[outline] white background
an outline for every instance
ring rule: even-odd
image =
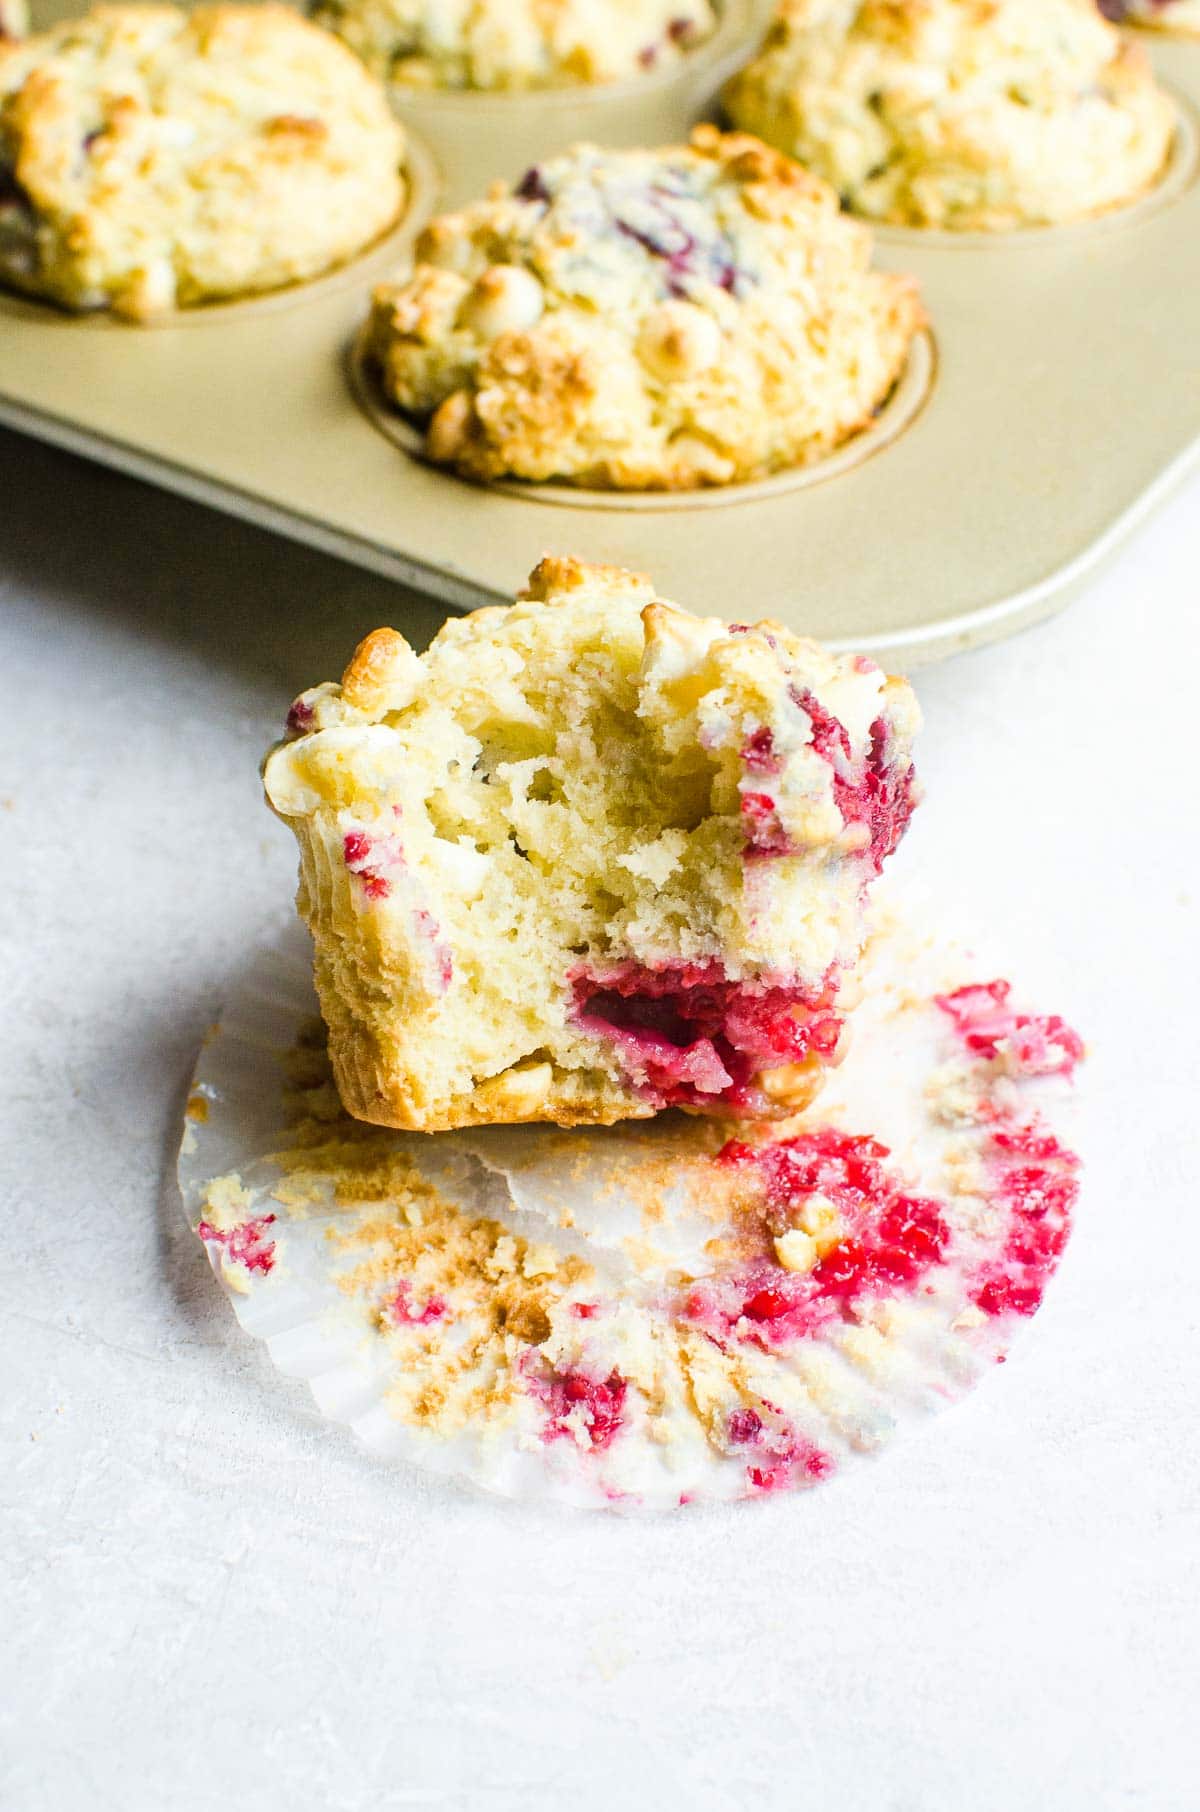
[[[1200,1501],[1197,1427],[1198,1235],[1197,674],[1200,484],[1177,496],[1070,612],[1034,632],[919,674],[927,800],[896,863],[945,896],[947,923],[983,926],[1037,1006],[1066,1013],[1086,1035],[1086,1191],[1073,1244],[1043,1311],[1008,1365],[919,1440],[812,1494],[652,1521],[520,1509],[369,1461],[239,1332],[178,1203],[171,1170],[186,1076],[227,977],[293,888],[292,841],[261,807],[255,766],[295,690],[338,671],[359,635],[389,618],[421,643],[440,615],[377,580],[11,436],[0,435],[0,1065],[0,1368],[8,1618],[0,1649],[3,1812],[439,1808],[446,1812],[1025,1812],[1193,1812],[1200,1803]],[[751,586],[727,614],[753,615]]]

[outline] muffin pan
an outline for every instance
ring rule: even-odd
[[[987,239],[880,229],[877,262],[919,277],[934,337],[865,441],[791,479],[671,500],[564,493],[564,487],[474,487],[414,459],[360,376],[358,398],[349,380],[369,286],[401,263],[433,201],[423,140],[441,180],[439,204],[458,202],[579,135],[614,143],[682,138],[736,60],[750,52],[762,7],[731,0],[718,33],[668,76],[581,95],[423,96],[402,106],[414,144],[413,203],[398,231],[328,278],[256,300],[202,308],[152,331],[82,319],[0,292],[0,421],[360,563],[463,608],[512,595],[543,550],[647,569],[663,592],[702,612],[774,616],[803,631],[910,665],[1007,633],[1059,607],[1200,455],[1200,397],[1188,350],[1200,329],[1200,185],[1196,180],[1200,42],[1147,36],[1153,58],[1181,110],[1176,154],[1160,188],[1141,203],[1088,224]],[[78,9],[68,0],[45,0],[35,24]]]

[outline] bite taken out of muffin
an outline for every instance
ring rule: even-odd
[[[111,5],[19,41],[0,43],[0,283],[78,311],[104,308],[138,321],[215,299],[253,294],[313,277],[359,252],[398,218],[405,199],[403,131],[391,114],[383,88],[340,42],[283,5],[226,5],[185,10],[169,5]]]
[[[805,163],[829,182],[852,212],[889,224],[957,230],[1001,231],[1084,219],[1129,202],[1152,186],[1167,165],[1176,123],[1175,105],[1157,85],[1144,49],[1107,22],[1093,0],[801,0],[783,0],[762,51],[726,86],[725,103],[732,121]]]
[[[869,424],[900,376],[925,317],[912,279],[871,268],[871,234],[843,215],[829,186],[753,138],[703,126],[686,146],[618,152],[585,145],[533,167],[511,188],[498,184],[484,200],[433,221],[418,240],[414,268],[375,292],[366,350],[388,401],[422,427],[427,456],[475,479],[555,480],[598,488],[679,490],[757,478],[819,458]]]
[[[264,769],[268,801],[295,833],[302,857],[299,908],[314,937],[316,980],[339,1091],[351,1114],[386,1126],[431,1131],[491,1122],[607,1123],[648,1117],[667,1107],[753,1120],[785,1117],[803,1109],[842,1050],[844,986],[863,947],[866,893],[904,832],[917,797],[911,750],[920,715],[910,688],[861,656],[835,655],[773,623],[698,618],[659,598],[646,577],[548,557],[516,604],[449,620],[420,658],[390,629],[366,638],[340,681],[301,694]]]
[[[468,0],[317,0],[312,17],[341,36],[379,77],[405,89],[515,91],[610,83],[668,71],[713,34],[718,16],[713,0]]]

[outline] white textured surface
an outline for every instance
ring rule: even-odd
[[[333,672],[357,635],[389,615],[411,634],[437,617],[381,583],[19,440],[0,435],[0,971],[6,1010],[0,1240],[5,1619],[0,1706],[0,1806],[17,1812],[430,1807],[450,1812],[750,1812],[1015,1812],[1191,1812],[1196,1803],[1195,1681],[1200,1660],[1196,1149],[1196,531],[1200,487],[1182,494],[1071,613],[1022,638],[919,675],[928,720],[921,760],[930,795],[899,860],[947,893],[958,922],[986,915],[1002,932],[1023,992],[1075,1019],[1095,1048],[1085,1079],[1088,1174],[1074,1242],[1044,1308],[1007,1366],[924,1438],[811,1495],[645,1522],[519,1509],[370,1462],[238,1331],[181,1213],[171,1173],[177,1118],[194,1047],[242,953],[292,888],[291,842],[259,806],[255,761],[293,690]],[[554,525],[530,510],[531,560]]]

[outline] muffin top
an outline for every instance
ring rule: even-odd
[[[25,0],[0,0],[0,40],[20,38],[28,29],[28,14]]]
[[[806,0],[783,0],[761,55],[733,79],[725,96],[734,121],[800,159],[832,183],[848,207],[863,215],[897,224],[991,231],[1084,218],[1124,202],[1150,186],[1165,165],[1174,127],[1174,108],[1156,85],[1142,48],[1123,40],[1089,0]]]
[[[911,280],[870,270],[871,236],[841,214],[830,187],[752,138],[701,127],[688,145],[653,151],[610,151],[584,145],[528,171],[515,188],[497,187],[486,200],[432,222],[419,241],[413,272],[376,290],[368,344],[389,400],[426,425],[426,454],[475,478],[561,479],[600,487],[677,489],[750,478],[817,457],[863,426],[892,388],[923,315]]]
[[[0,45],[0,280],[76,308],[104,307],[138,317],[211,298],[264,289],[315,274],[360,249],[395,218],[403,201],[402,130],[391,116],[383,89],[341,43],[285,6],[204,6],[191,13],[169,6],[109,6],[16,43]]]
[[[382,79],[420,88],[502,90],[611,82],[667,68],[712,33],[717,19],[710,0],[317,0],[312,16],[339,34]]]

